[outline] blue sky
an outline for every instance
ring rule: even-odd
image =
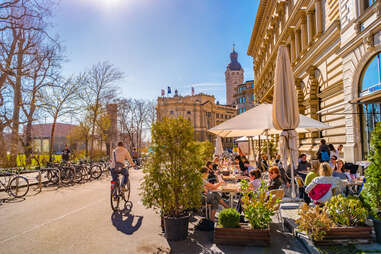
[[[253,79],[252,58],[246,55],[259,0],[100,0],[62,0],[55,11],[53,21],[54,27],[64,44],[68,61],[63,66],[65,75],[81,72],[96,62],[107,60],[126,74],[124,80],[118,84],[124,96],[129,97],[147,99],[153,99],[160,95],[161,89],[171,85],[173,91],[176,87],[183,96],[191,93],[191,86],[195,87],[196,92],[204,92],[215,95],[221,103],[225,103],[225,80],[224,73],[228,64],[233,41],[236,45],[236,50],[239,54],[239,60],[245,71],[245,80]]]

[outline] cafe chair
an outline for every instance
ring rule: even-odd
[[[281,201],[283,198],[285,193],[283,189],[276,189],[278,190],[273,190],[269,191],[269,195],[270,193],[273,197],[272,201],[274,205],[277,199],[278,199]],[[274,210],[278,218],[278,221],[281,223],[282,231],[285,231],[284,227],[284,223],[283,218],[281,215],[281,208],[280,201],[279,203],[275,205]]]

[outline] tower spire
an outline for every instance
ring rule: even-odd
[[[235,50],[235,43],[233,41],[233,53]]]

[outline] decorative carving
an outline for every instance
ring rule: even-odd
[[[369,47],[374,47],[374,36],[370,31],[364,38],[364,40],[363,40],[365,44]]]
[[[354,24],[354,29],[357,34],[361,32],[361,24],[362,23],[358,22]]]

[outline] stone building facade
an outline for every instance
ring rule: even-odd
[[[236,114],[236,109],[232,106],[216,104],[215,102],[215,98],[216,97],[202,93],[191,96],[158,97],[156,109],[157,113],[157,118],[159,121],[165,117],[177,117],[181,116],[192,122],[195,132],[195,138],[199,141],[207,141],[214,142],[215,136],[207,131],[209,129],[235,116]],[[222,139],[224,148],[232,148],[233,144],[232,138]]]
[[[234,98],[235,88],[244,82],[244,71],[238,61],[238,55],[233,46],[233,50],[230,56],[231,61],[228,65],[225,72],[226,90],[226,104],[229,105],[233,105],[234,103]]]
[[[254,82],[255,81],[252,80],[248,81],[244,82],[246,83],[241,84],[234,88],[234,94],[233,96],[234,100],[233,105],[235,105],[237,109],[237,114],[241,114],[254,107],[255,96],[254,95]]]
[[[364,69],[380,50],[380,1],[350,0],[283,0],[279,1],[261,0],[259,6],[247,55],[253,56],[255,83],[255,99],[256,103],[272,102],[275,64],[278,49],[281,44],[288,46],[291,63],[293,68],[299,104],[300,113],[329,124],[333,128],[320,132],[300,134],[299,151],[315,154],[321,138],[334,145],[344,144],[345,161],[358,161],[365,158],[368,140],[363,133],[368,133],[370,128],[363,126],[361,110],[364,106],[358,104],[361,100],[361,91],[359,91],[362,81]],[[372,123],[379,120],[379,99],[375,107],[371,106],[376,113],[372,115]]]

